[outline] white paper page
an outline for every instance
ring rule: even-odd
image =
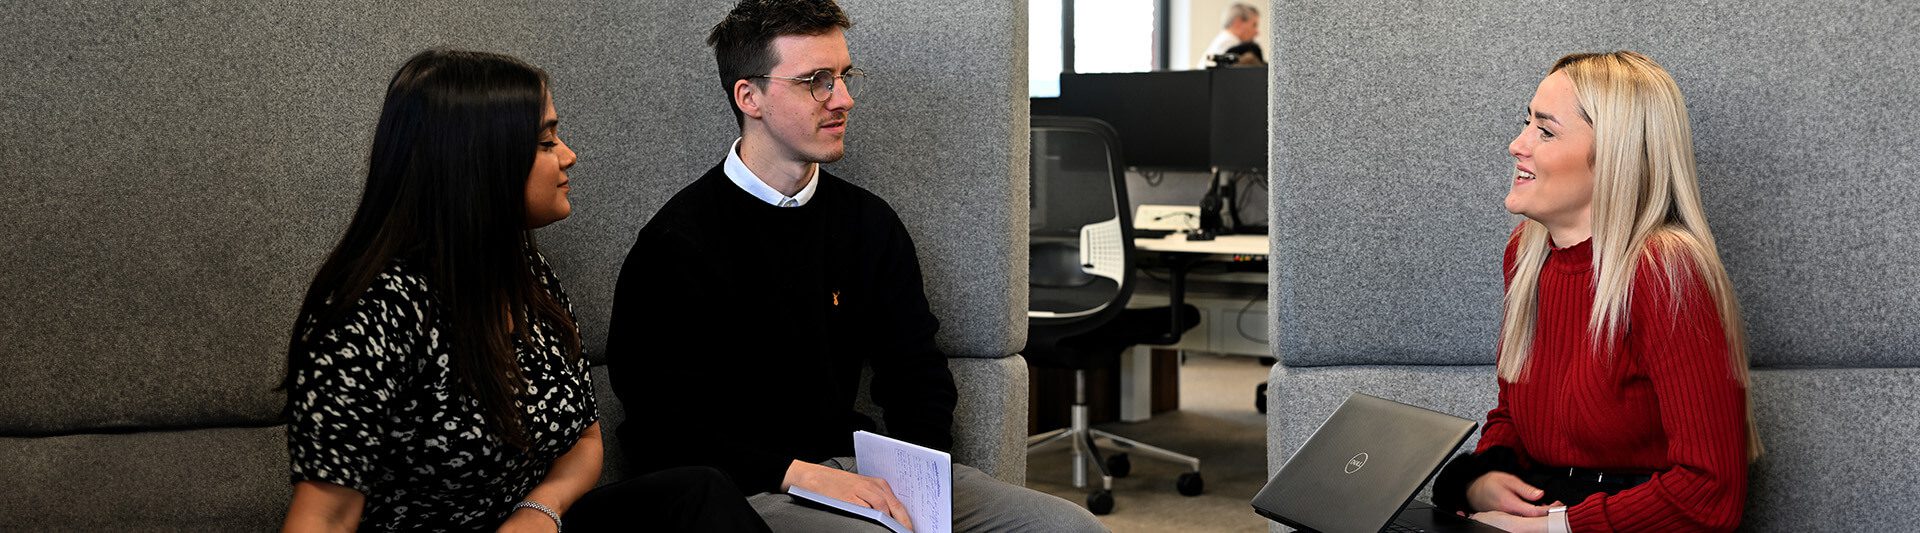
[[[846,512],[874,520],[889,528],[896,533],[911,533],[907,528],[884,512],[816,493],[797,486],[791,486],[788,490],[789,494],[826,505]]]
[[[897,498],[906,508],[917,533],[952,533],[952,488],[951,457],[947,453],[864,431],[854,433],[854,443],[859,474],[886,480]]]

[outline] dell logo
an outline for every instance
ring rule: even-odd
[[[1352,474],[1364,467],[1369,458],[1368,454],[1363,452],[1358,454],[1349,460],[1345,466],[1345,473]]]

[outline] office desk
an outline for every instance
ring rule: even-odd
[[[1211,261],[1237,261],[1252,257],[1264,262],[1270,252],[1268,235],[1224,235],[1209,241],[1187,241],[1185,235],[1176,233],[1162,238],[1134,238],[1135,251],[1159,253],[1162,260],[1169,267],[1169,306],[1176,310],[1174,317],[1178,320],[1178,310],[1185,304],[1187,276],[1194,265]],[[1147,420],[1152,416],[1152,390],[1153,368],[1151,347],[1141,346],[1122,356],[1120,368],[1120,420],[1132,422]],[[1183,331],[1182,327],[1191,326],[1176,323],[1174,331]]]
[[[1176,233],[1162,238],[1140,238],[1134,239],[1136,250],[1192,255],[1217,255],[1264,256],[1269,255],[1269,237],[1265,235],[1231,235],[1219,236],[1210,241],[1190,241],[1185,239],[1185,235]]]

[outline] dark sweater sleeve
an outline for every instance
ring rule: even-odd
[[[945,355],[934,344],[939,324],[929,307],[915,247],[904,226],[889,208],[883,229],[887,231],[878,272],[882,294],[877,295],[883,302],[878,315],[886,323],[876,330],[882,334],[870,360],[874,373],[872,392],[875,402],[883,409],[886,429],[891,437],[944,451],[952,448],[951,427],[958,394]]]
[[[701,345],[739,333],[722,330],[724,310],[718,308],[711,295],[718,281],[699,259],[711,257],[686,236],[670,229],[650,226],[642,231],[624,264],[617,285],[608,334],[607,356],[609,379],[627,414],[618,432],[620,444],[637,472],[648,472],[679,466],[710,466],[726,472],[745,493],[776,492],[792,459],[756,445],[766,439],[753,424],[738,423],[741,411],[758,408],[750,402],[765,400],[741,390],[724,378],[738,371],[726,367],[737,362],[713,355],[711,347]]]

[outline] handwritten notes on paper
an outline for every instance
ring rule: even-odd
[[[865,431],[854,432],[854,443],[859,474],[883,479],[891,486],[895,495],[905,506],[918,533],[950,533],[952,521],[952,486],[951,459],[949,454]]]

